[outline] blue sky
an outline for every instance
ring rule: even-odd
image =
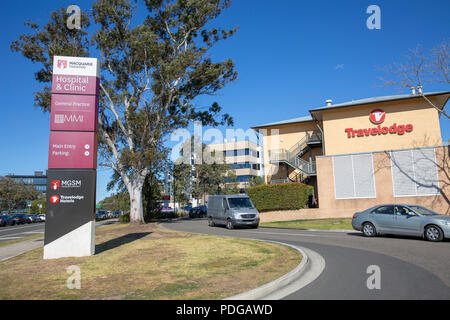
[[[446,0],[431,0],[427,2],[413,0],[365,1],[358,0],[328,1],[276,1],[234,0],[232,5],[216,22],[219,26],[231,28],[238,24],[239,30],[235,36],[219,44],[212,50],[211,55],[214,60],[229,58],[234,59],[239,76],[238,80],[220,92],[218,96],[200,98],[197,103],[204,106],[215,100],[234,117],[235,127],[246,129],[254,125],[303,116],[313,107],[323,106],[326,99],[332,99],[336,103],[357,99],[394,94],[407,93],[404,89],[383,86],[377,79],[384,74],[376,68],[401,60],[401,55],[420,44],[425,50],[430,49],[450,37],[450,23],[448,17],[450,2]],[[34,79],[34,73],[38,67],[10,49],[10,43],[29,30],[22,25],[26,19],[42,24],[47,21],[51,11],[74,4],[84,9],[90,8],[91,1],[44,1],[16,0],[4,2],[0,15],[0,24],[2,32],[0,52],[2,73],[0,84],[2,99],[0,129],[1,138],[0,159],[0,175],[13,174],[31,174],[35,171],[47,169],[47,160],[49,129],[49,114],[44,114],[33,106],[33,95],[40,87]],[[366,26],[366,8],[374,3],[381,8],[381,30],[369,30]],[[98,173],[97,197],[100,201],[106,194],[106,188],[111,172],[99,166]],[[441,120],[442,137],[444,141],[450,139],[450,120]],[[449,90],[444,85],[426,85],[425,91]]]

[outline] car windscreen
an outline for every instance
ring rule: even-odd
[[[230,208],[254,208],[252,203],[250,200],[250,198],[228,198],[228,201]]]
[[[433,211],[423,207],[419,206],[410,206],[413,210],[420,214],[425,215],[438,215],[440,214]]]

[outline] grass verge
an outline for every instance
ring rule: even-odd
[[[309,229],[316,229],[339,230],[353,230],[352,223],[351,225],[352,219],[350,218],[334,218],[332,219],[325,219],[305,220],[301,220],[285,221],[262,223],[261,226],[268,227],[281,227],[286,228]]]
[[[42,260],[42,249],[34,250],[15,258],[0,263],[0,299],[172,299],[220,299],[250,290],[284,275],[298,265],[301,259],[300,254],[294,249],[280,245],[249,240],[202,235],[196,235],[171,231],[160,228],[153,224],[146,225],[115,225],[104,227],[96,231],[96,255],[91,257]],[[81,273],[81,290],[69,290],[66,283],[69,275],[65,269],[73,265],[79,266]]]

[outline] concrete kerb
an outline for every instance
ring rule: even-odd
[[[326,264],[324,258],[316,252],[312,250],[277,241],[265,240],[250,238],[245,238],[245,239],[263,242],[274,243],[290,247],[298,251],[302,256],[302,260],[298,266],[285,275],[262,286],[234,296],[223,299],[225,300],[279,300],[301,289],[311,283],[320,276],[324,269]],[[157,225],[160,227],[170,231],[174,231],[158,223]],[[204,235],[206,234],[191,232],[185,232],[193,234]],[[238,238],[235,236],[224,236],[227,237]]]

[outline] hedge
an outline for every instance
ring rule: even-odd
[[[311,186],[300,183],[288,183],[284,184],[262,185],[251,187],[246,191],[259,212],[285,210],[296,210],[306,208],[308,207],[309,196],[313,194],[313,187]]]

